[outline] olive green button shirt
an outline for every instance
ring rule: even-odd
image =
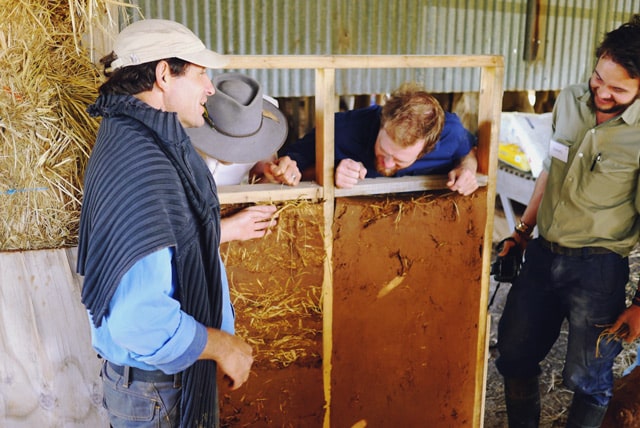
[[[549,241],[571,248],[590,246],[604,247],[626,257],[637,242],[640,229],[639,215],[640,207],[640,100],[637,100],[620,115],[597,126],[595,113],[588,105],[590,95],[587,84],[569,86],[561,92],[554,107],[553,116],[553,131],[549,156],[543,166],[549,174],[547,183],[537,215],[537,225],[540,234]]]

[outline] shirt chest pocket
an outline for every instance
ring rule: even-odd
[[[619,178],[627,177],[634,178],[637,173],[637,164],[633,163],[621,156],[613,156],[606,153],[602,153],[594,160],[591,172],[598,174],[614,175]]]
[[[592,200],[596,205],[609,206],[619,204],[629,199],[634,197],[636,188],[638,170],[637,165],[628,161],[623,158],[609,155],[604,153],[599,156],[599,159],[593,161],[592,168],[586,172],[585,186],[583,187],[585,199]]]

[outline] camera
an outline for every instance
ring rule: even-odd
[[[490,275],[493,275],[495,280],[498,282],[504,282],[513,283],[519,274],[522,262],[522,251],[513,238],[509,237],[499,242],[495,252],[499,254],[503,249],[506,242],[512,242],[516,244],[511,247],[506,255],[502,256],[496,256],[495,260],[491,265]]]

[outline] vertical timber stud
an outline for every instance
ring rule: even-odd
[[[497,55],[494,59],[494,65],[481,67],[481,75],[478,120],[478,173],[488,174],[487,205],[487,220],[485,226],[482,254],[481,297],[479,309],[477,367],[482,367],[482,370],[476,370],[476,401],[474,405],[474,427],[482,427],[485,402],[486,362],[488,327],[488,300],[494,214],[495,208],[496,185],[498,154],[498,142],[502,104],[504,69],[504,62],[503,57]]]
[[[321,144],[316,144],[316,177],[319,183],[323,188],[323,207],[324,231],[323,242],[325,255],[324,264],[322,294],[323,334],[323,356],[322,361],[325,404],[324,428],[329,428],[330,424],[331,394],[331,372],[333,303],[333,275],[332,271],[333,253],[333,223],[335,202],[334,171],[334,126],[335,118],[334,114],[335,106],[334,102],[335,92],[335,68],[317,68],[316,73],[315,103],[316,141]]]

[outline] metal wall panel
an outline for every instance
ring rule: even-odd
[[[632,14],[640,12],[640,0],[323,0],[131,0],[146,18],[168,18],[184,23],[203,39],[209,47],[221,53],[246,55],[255,54],[301,55],[348,54],[499,54],[505,57],[505,91],[522,90],[557,90],[569,84],[587,79],[593,66],[593,52],[604,34],[627,20]],[[421,80],[432,92],[456,92],[477,91],[479,87],[479,69],[373,69],[337,71],[335,88],[339,94],[364,94],[388,92],[406,80]],[[250,74],[264,84],[266,92],[274,96],[311,96],[314,92],[314,72],[310,70],[240,70]],[[523,56],[537,48],[537,56],[526,61]],[[527,47],[526,35],[533,35],[537,41]],[[534,3],[540,6],[537,15],[528,11]],[[538,24],[527,27],[527,21]]]

